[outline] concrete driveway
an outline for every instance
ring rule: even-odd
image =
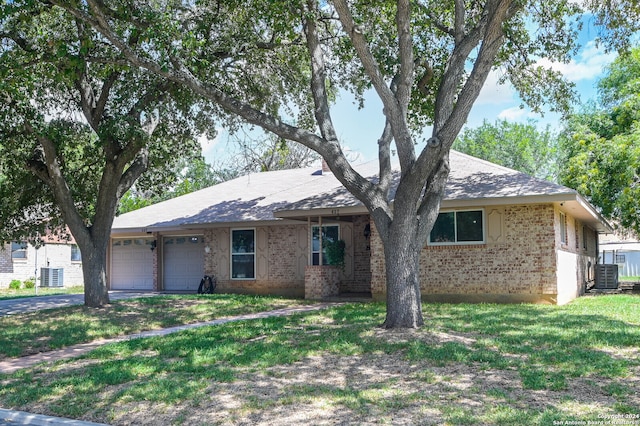
[[[36,311],[46,309],[56,308],[74,305],[80,305],[84,304],[84,294],[69,294],[67,295],[38,296],[4,300],[0,300],[0,316]],[[110,301],[130,298],[156,296],[160,294],[156,292],[139,292],[109,291]]]

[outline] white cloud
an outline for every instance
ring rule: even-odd
[[[607,53],[601,48],[596,46],[595,41],[591,41],[586,44],[584,48],[577,56],[568,63],[553,62],[545,58],[538,61],[539,65],[561,72],[569,81],[576,82],[595,79],[602,74],[604,70],[616,57],[616,53]]]
[[[497,116],[498,119],[510,121],[517,121],[521,119],[529,117],[531,113],[527,110],[516,106],[501,111]]]
[[[498,82],[503,72],[499,70],[492,70],[489,74],[485,83],[475,103],[477,105],[496,105],[500,104],[513,103],[516,97],[516,93],[512,85],[508,81],[503,84],[499,84]]]
[[[214,150],[215,146],[220,142],[221,135],[226,131],[222,128],[216,128],[216,135],[214,139],[210,139],[204,134],[200,136],[197,140],[200,145],[202,149],[203,154],[206,154]]]

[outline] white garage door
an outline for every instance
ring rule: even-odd
[[[202,236],[181,236],[177,237],[165,237],[163,241],[164,277],[164,289],[167,291],[188,291],[196,292],[200,282],[204,274],[204,242]]]
[[[112,290],[153,290],[153,253],[151,249],[153,240],[149,238],[141,238],[137,239],[120,239],[112,241],[111,254],[112,258],[111,267],[111,274],[110,281]]]

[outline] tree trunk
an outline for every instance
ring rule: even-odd
[[[387,241],[383,241],[386,271],[387,311],[386,318],[382,326],[387,329],[394,328],[420,328],[424,323],[422,312],[419,273],[419,262],[421,249],[418,245],[416,232],[418,223],[414,213],[412,218],[407,217],[407,221],[399,221],[396,216],[388,234]],[[406,225],[396,225],[400,222]]]
[[[84,305],[90,307],[101,307],[110,303],[107,287],[106,268],[106,255],[108,244],[108,240],[103,242],[99,241],[95,242],[92,241],[92,247],[88,248],[79,245],[82,254],[84,286],[85,287],[84,296]]]

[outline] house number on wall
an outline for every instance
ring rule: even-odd
[[[340,210],[338,209],[332,209],[331,212],[332,216],[333,215],[339,216],[340,214]]]

